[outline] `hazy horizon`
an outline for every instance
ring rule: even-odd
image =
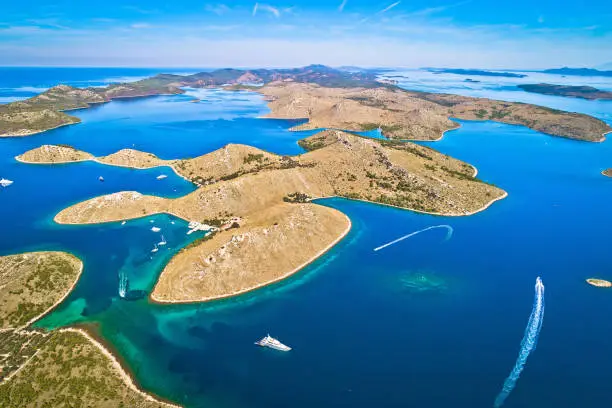
[[[163,66],[147,65],[138,66],[128,65],[124,66],[118,65],[111,66],[95,65],[0,65],[0,68],[78,68],[86,69],[89,68],[115,69],[166,69],[171,70],[175,69],[213,71],[211,70],[230,69],[250,70],[261,69],[290,69],[306,67],[312,65],[323,65],[337,69],[345,67],[352,67],[371,70],[410,70],[414,71],[432,69],[463,69],[470,70],[524,72],[537,72],[548,69],[569,68],[582,69],[580,68],[594,69],[602,71],[608,70],[612,70],[612,63],[595,66],[567,66],[563,65],[542,67],[538,68],[487,68],[477,67],[447,66],[427,66],[417,67],[395,66],[372,66],[345,64],[346,65],[332,65],[313,63],[312,64],[289,66],[291,65],[281,66],[178,66]]]
[[[5,5],[0,23],[0,66],[143,67],[291,67],[308,65],[314,62],[332,66],[349,65],[368,67],[443,67],[497,69],[538,69],[567,66],[578,67],[610,66],[612,59],[612,30],[609,22],[612,12],[605,1],[596,0],[586,5],[543,0],[536,4],[527,0],[493,4],[479,0],[453,1],[427,1],[305,0],[262,2],[249,1],[207,2],[188,0],[170,6],[160,0],[124,2],[109,0],[101,7],[64,0],[53,1],[35,0],[34,4],[14,3]]]

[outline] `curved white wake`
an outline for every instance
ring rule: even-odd
[[[544,313],[544,286],[540,277],[536,279],[535,292],[535,297],[532,312],[521,343],[521,347],[518,358],[512,371],[505,381],[502,389],[495,400],[494,407],[497,408],[501,407],[514,388],[525,365],[531,351],[535,350],[543,321]]]
[[[409,234],[404,236],[385,244],[378,247],[374,248],[374,251],[378,251],[387,247],[393,245],[413,236],[433,229],[444,228],[448,230],[447,234],[445,238],[445,242],[451,238],[454,231],[450,225],[438,225],[436,226],[431,226],[426,228]]]

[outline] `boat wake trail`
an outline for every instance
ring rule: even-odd
[[[540,277],[538,277],[535,286],[535,297],[532,312],[521,343],[521,347],[518,358],[512,371],[505,381],[502,389],[495,400],[494,407],[498,408],[502,406],[506,399],[515,387],[516,384],[530,354],[536,347],[540,331],[542,326],[544,314],[544,286]]]
[[[374,248],[374,251],[378,251],[395,244],[400,242],[406,239],[416,235],[433,229],[437,229],[442,228],[447,229],[447,234],[445,238],[445,242],[451,238],[454,231],[450,225],[438,225],[436,226],[431,226],[426,228],[409,234],[404,236],[385,244],[378,247]]]
[[[119,277],[119,282],[118,293],[120,298],[124,299],[126,296],[128,291],[129,285],[129,283],[128,278],[126,274],[122,272],[120,272]]]

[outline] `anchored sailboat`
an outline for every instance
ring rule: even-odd
[[[156,245],[163,246],[167,244],[167,243],[163,235],[161,237],[162,240]]]
[[[156,245],[158,244],[154,244],[154,249],[151,250],[152,253],[158,252],[159,250],[158,246]]]

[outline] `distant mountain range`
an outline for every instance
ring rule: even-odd
[[[150,79],[166,84],[171,83],[179,83],[183,86],[194,86],[198,87],[240,84],[264,84],[274,81],[292,81],[296,82],[313,83],[323,86],[332,87],[376,87],[384,85],[377,81],[377,75],[369,70],[341,70],[322,65],[310,65],[302,68],[282,69],[255,69],[251,70],[229,69],[221,69],[210,72],[205,72],[184,76],[168,74],[162,74]]]
[[[451,74],[464,75],[481,76],[498,77],[519,78],[523,78],[528,76],[524,74],[506,72],[502,72],[485,70],[473,69],[464,69],[430,68],[425,68],[425,70],[431,72],[435,74]]]
[[[564,75],[579,76],[597,76],[612,77],[612,71],[605,71],[596,69],[588,68],[577,68],[563,67],[565,68],[549,69],[540,72],[551,74]]]

